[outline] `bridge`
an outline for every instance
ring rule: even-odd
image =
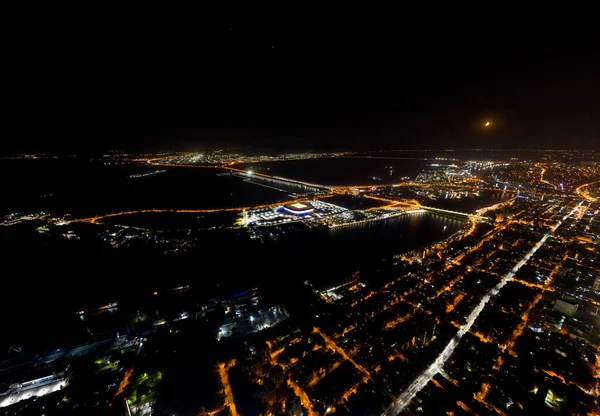
[[[458,211],[453,211],[439,208],[424,206],[419,207],[426,211],[443,214],[445,215],[449,215],[467,218],[472,218],[482,222],[489,221],[491,220],[491,218],[482,216],[480,215],[467,213]]]
[[[331,193],[331,187],[324,185],[310,183],[301,181],[278,176],[273,176],[258,172],[254,172],[251,168],[247,169],[240,169],[232,166],[234,162],[220,164],[208,165],[189,164],[165,163],[161,162],[161,158],[150,159],[142,160],[140,161],[154,166],[167,167],[192,168],[205,168],[226,169],[241,176],[251,179],[263,179],[274,183],[292,185],[304,187],[312,192],[319,193]]]
[[[245,178],[249,181],[259,185],[263,182],[273,185],[277,189],[286,189],[281,187],[287,187],[292,189],[297,188],[302,191],[306,192],[306,191],[314,193],[330,193],[330,187],[319,185],[295,180],[277,176],[272,176],[250,171],[245,171],[229,168],[232,170],[232,174]]]

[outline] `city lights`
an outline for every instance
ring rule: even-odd
[[[201,230],[191,228],[163,231],[127,223],[138,214],[190,214],[195,218],[229,213],[231,224],[210,227],[211,232],[230,233],[265,251],[245,252],[231,246],[232,259],[245,259],[239,278],[243,282],[256,280],[247,270],[279,263],[263,299],[257,285],[226,292],[218,288],[228,284],[225,272],[229,258],[220,262],[214,277],[168,288],[154,282],[135,297],[109,298],[99,304],[74,307],[71,315],[91,336],[102,337],[103,323],[109,316],[126,322],[95,343],[54,350],[38,360],[47,364],[93,353],[95,374],[110,374],[114,382],[108,386],[105,403],[110,407],[126,401],[132,413],[152,414],[162,378],[152,366],[151,354],[161,354],[181,367],[200,346],[191,344],[191,334],[201,333],[219,346],[202,358],[212,365],[210,374],[198,374],[218,386],[213,399],[198,407],[198,414],[247,414],[247,397],[236,387],[241,385],[252,394],[255,408],[264,414],[353,414],[450,413],[505,414],[515,409],[525,410],[533,399],[545,406],[570,406],[564,389],[589,411],[600,393],[597,383],[599,354],[593,340],[598,330],[596,316],[600,301],[600,270],[598,266],[600,166],[556,161],[546,154],[533,160],[461,160],[451,157],[423,161],[420,172],[393,182],[372,184],[386,175],[368,173],[362,185],[324,185],[284,178],[260,165],[241,165],[244,158],[208,153],[151,158],[150,165],[207,168],[208,154],[230,180],[281,193],[278,201],[234,207],[134,210],[82,217],[11,213],[3,218],[2,227],[15,227],[35,220],[38,234],[46,239],[54,233],[75,244],[97,232],[102,242],[116,251],[142,241],[159,246],[172,245],[171,255],[189,250],[203,265],[196,270],[205,276],[204,264],[215,261],[198,248],[205,242],[195,236]],[[10,406],[36,395],[50,398],[71,380],[71,374],[58,374],[50,381],[16,383],[5,393],[0,392],[0,406]],[[377,238],[366,243],[351,238],[339,257],[322,248],[339,236],[359,236],[367,231]],[[410,250],[395,251],[395,241],[420,239]],[[268,245],[278,247],[284,239],[287,253],[272,255]],[[546,402],[530,396],[551,386]],[[418,230],[424,220],[433,224],[423,237]],[[322,253],[325,265],[316,266],[312,257]],[[292,302],[293,320],[284,304]],[[308,237],[296,246],[295,235]],[[15,346],[10,352],[17,356],[23,350]],[[276,263],[284,254],[292,261]],[[385,160],[385,173],[392,169]]]

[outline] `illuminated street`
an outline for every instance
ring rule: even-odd
[[[235,365],[235,360],[231,360],[230,362],[226,363],[220,363],[218,366],[218,371],[221,381],[223,388],[223,392],[225,399],[224,407],[228,408],[231,416],[238,416],[232,391],[229,381],[229,369]]]
[[[483,297],[477,306],[469,315],[467,319],[467,323],[460,327],[456,336],[448,344],[430,367],[407,388],[384,414],[385,415],[399,414],[405,407],[425,385],[431,381],[434,376],[439,373],[441,369],[449,358],[465,333],[469,331],[492,296],[495,296],[504,286],[536,252],[545,242],[549,236],[545,235],[534,247],[532,250],[525,255],[510,272],[503,277],[499,284]],[[563,218],[562,222],[569,218],[576,210],[576,208]],[[553,230],[554,232],[562,223],[558,223]]]

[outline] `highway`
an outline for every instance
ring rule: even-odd
[[[322,185],[300,181],[282,177],[278,176],[273,176],[257,172],[253,172],[252,170],[241,169],[235,168],[231,166],[222,166],[222,168],[231,170],[241,174],[247,177],[259,177],[267,179],[279,181],[296,185],[299,185],[311,188],[315,188],[322,191],[331,191],[331,187],[326,185]]]
[[[310,200],[306,198],[301,198],[292,200],[254,206],[237,207],[229,208],[201,209],[151,209],[139,210],[125,211],[95,216],[76,219],[69,221],[69,223],[78,222],[87,222],[95,224],[106,218],[145,213],[206,213],[229,212],[237,212],[245,210],[252,210],[277,206],[281,205],[305,202]],[[328,194],[323,196],[317,196],[314,198],[322,198],[330,196]]]
[[[232,166],[234,162],[218,165],[207,165],[185,164],[174,164],[157,162],[158,159],[148,159],[144,162],[155,166],[168,167],[201,168],[207,168],[226,169],[249,176],[255,176],[270,179],[277,180],[288,183],[321,189],[329,191],[331,187],[322,185],[304,182],[287,178],[265,174],[257,172],[254,172],[250,169],[239,169]]]
[[[457,333],[450,341],[432,364],[419,376],[401,394],[382,415],[385,416],[398,415],[412,400],[433,378],[436,374],[440,373],[446,362],[452,354],[462,338],[470,329],[491,298],[497,294],[503,287],[529,260],[545,242],[550,235],[546,234],[513,268],[510,272],[505,275],[500,282],[485,295],[469,315],[465,324],[460,327]],[[552,228],[553,233],[568,218],[578,210],[579,206],[577,206]]]

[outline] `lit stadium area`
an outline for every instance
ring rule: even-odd
[[[263,208],[255,210],[250,210],[245,213],[242,223],[245,225],[266,226],[280,225],[286,223],[298,221],[307,221],[318,220],[334,214],[338,214],[348,210],[345,208],[319,200],[314,200],[309,202],[295,203],[286,205]]]
[[[300,216],[308,214],[314,212],[314,207],[308,204],[304,203],[292,203],[294,204],[284,205],[282,208],[285,212],[293,215],[297,215]]]

